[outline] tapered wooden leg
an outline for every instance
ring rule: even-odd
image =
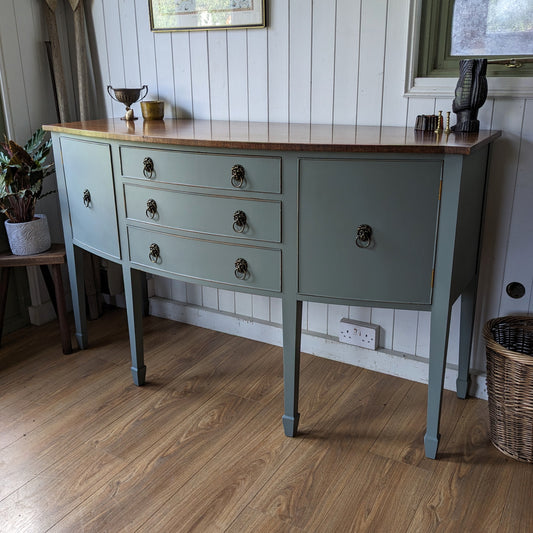
[[[76,333],[75,333],[77,342],[80,349],[84,349],[88,346],[87,323],[85,303],[84,284],[83,257],[83,250],[69,243],[66,242],[65,245],[72,299]]]
[[[142,317],[143,311],[143,297],[144,273],[123,265],[124,286],[126,302],[129,334],[132,366],[131,371],[135,385],[141,386],[145,383],[146,369],[144,362]]]
[[[284,408],[283,423],[285,436],[296,437],[300,415],[298,411],[300,360],[301,331],[302,311],[302,302],[291,298],[283,298],[282,306],[283,314],[283,357],[284,379]]]
[[[424,439],[425,453],[428,458],[435,459],[439,443],[440,436],[439,431],[442,396],[444,381],[446,357],[448,345],[450,314],[450,305],[443,305],[433,309],[431,316],[430,350],[429,367],[428,390],[427,421],[426,432]]]
[[[61,265],[57,264],[51,265],[53,281],[55,289],[56,312],[57,314],[60,330],[63,354],[68,354],[72,353],[72,347],[69,327],[68,323],[65,299],[61,271]]]
[[[457,396],[464,399],[467,396],[470,383],[470,377],[469,373],[471,352],[472,334],[475,311],[476,292],[477,280],[473,279],[461,296],[461,309],[460,330],[458,375],[456,385]]]
[[[0,344],[3,331],[3,325],[5,316],[5,312],[7,297],[8,287],[11,267],[6,267],[1,269],[0,280]]]

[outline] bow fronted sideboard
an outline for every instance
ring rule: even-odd
[[[179,120],[126,122],[118,119],[101,120],[46,126],[53,136],[57,176],[78,343],[81,349],[88,347],[81,256],[81,248],[122,265],[130,336],[133,380],[138,385],[145,383],[145,370],[142,335],[143,275],[150,273],[194,283],[282,298],[285,405],[283,423],[286,436],[296,436],[299,418],[298,401],[302,301],[431,311],[431,328],[427,420],[425,450],[428,457],[435,458],[439,439],[439,424],[451,305],[461,294],[460,359],[456,391],[461,398],[467,395],[471,337],[477,284],[478,255],[490,145],[500,132],[469,134],[420,133],[406,128]]]

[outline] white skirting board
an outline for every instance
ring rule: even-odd
[[[301,344],[302,352],[354,365],[360,367],[422,383],[427,383],[428,375],[428,361],[422,358],[389,350],[379,349],[375,351],[339,342],[333,337],[303,330]],[[169,319],[259,341],[278,346],[282,346],[282,330],[280,326],[272,323],[240,316],[152,295],[149,299],[149,314],[155,316]],[[471,374],[470,395],[478,398],[487,399],[486,380],[485,374]],[[444,388],[455,391],[456,387],[457,369],[455,365],[450,365],[446,368]]]

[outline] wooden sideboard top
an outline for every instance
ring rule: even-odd
[[[416,131],[412,128],[338,125],[272,123],[173,119],[166,119],[158,121],[145,121],[141,118],[132,122],[114,118],[42,126],[46,131],[82,135],[90,137],[139,142],[190,146],[260,150],[343,152],[419,153],[458,154],[467,155],[499,137],[502,133],[498,131],[481,131],[475,134],[439,134]]]

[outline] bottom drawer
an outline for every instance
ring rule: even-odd
[[[244,287],[281,292],[281,251],[279,250],[217,242],[180,236],[128,226],[128,237],[131,262],[164,272],[186,276],[194,279],[203,280]],[[243,259],[240,263],[238,269],[236,262]]]

